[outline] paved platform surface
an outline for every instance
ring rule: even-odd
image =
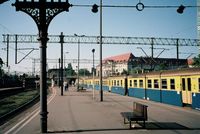
[[[177,107],[169,105],[158,103],[120,95],[104,92],[103,102],[100,102],[99,92],[95,90],[95,99],[93,99],[92,94],[92,90],[88,90],[81,92],[76,92],[75,87],[70,87],[68,91],[64,92],[64,96],[60,96],[60,89],[56,87],[52,89],[52,94],[49,98],[48,105],[48,133],[52,133],[89,134],[152,134],[200,134],[200,111],[195,110],[188,108]],[[22,113],[21,117],[14,120],[0,128],[1,133],[33,134],[40,133],[40,119],[38,105],[37,105],[26,113]],[[141,126],[135,123],[135,128],[130,130],[128,124],[124,124],[120,112],[126,112],[132,110],[133,101],[140,102],[148,106],[148,120],[146,124],[146,128],[141,128]]]

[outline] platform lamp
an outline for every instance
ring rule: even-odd
[[[94,61],[94,57],[95,49],[92,49],[93,57],[93,65],[92,69],[93,81],[93,100],[94,98],[94,77],[95,73],[94,70],[95,72]]]

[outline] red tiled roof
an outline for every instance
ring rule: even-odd
[[[126,62],[134,57],[135,56],[131,53],[127,53],[119,55],[116,56],[112,56],[104,59],[103,61],[106,62],[107,61],[120,62],[126,61]]]

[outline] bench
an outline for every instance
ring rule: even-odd
[[[132,121],[136,121],[138,124],[138,121],[143,121],[143,127],[146,128],[145,121],[149,120],[148,119],[147,112],[147,108],[148,106],[142,104],[137,102],[133,102],[133,112],[121,112],[122,117],[124,118],[124,124],[127,124],[126,120],[130,121],[129,122],[129,126],[131,130],[132,126]]]

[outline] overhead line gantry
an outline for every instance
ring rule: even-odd
[[[192,39],[176,38],[166,38],[146,37],[130,37],[110,36],[103,36],[102,39],[102,43],[105,44],[127,45],[158,45],[175,46],[179,45],[177,46],[200,46],[200,40],[196,39]],[[34,35],[12,34],[3,34],[3,42],[6,43],[9,39],[9,43],[39,43],[38,39],[38,35]],[[69,43],[74,44],[78,42],[78,40],[79,40],[81,44],[99,44],[99,36],[89,36],[79,37],[72,35],[64,35],[64,43]],[[49,35],[49,39],[48,43],[60,43],[60,35]]]
[[[102,39],[102,44],[121,45],[150,45],[151,47],[151,56],[153,59],[154,53],[154,47],[155,45],[170,46],[176,46],[176,49],[177,59],[179,59],[179,47],[182,46],[200,46],[200,40],[196,39],[173,38],[165,38],[145,37],[130,37],[110,36],[103,36]],[[38,39],[38,35],[34,35],[28,34],[30,35],[20,34],[3,34],[3,43],[7,43],[7,48],[9,48],[9,44],[11,43],[15,43],[16,49],[15,47],[16,55],[17,55],[17,45],[19,43],[39,43]],[[62,35],[63,39],[63,43],[73,44],[77,44],[77,42],[80,42],[82,44],[99,44],[100,40],[100,37],[98,36],[86,36],[78,37],[74,35]],[[60,43],[61,38],[61,35],[51,35],[47,36],[49,37],[48,43]],[[16,59],[16,63],[20,63],[18,62],[17,61],[17,57]],[[26,54],[25,58],[27,56]]]

